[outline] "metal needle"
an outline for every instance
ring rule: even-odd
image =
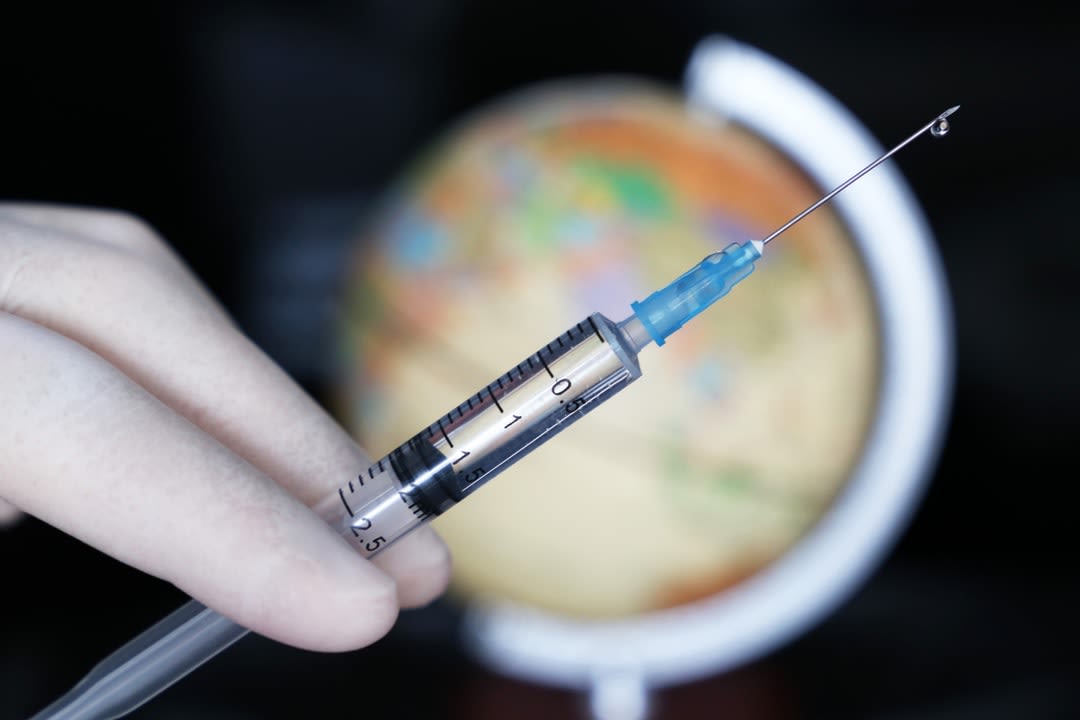
[[[960,105],[956,105],[943,112],[899,144],[852,176],[762,240],[760,244],[765,245],[842,191],[870,171],[899,151],[929,129],[935,137],[943,136],[948,130],[947,118],[959,109]]]

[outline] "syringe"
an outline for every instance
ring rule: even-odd
[[[751,274],[768,243],[925,132],[941,137],[949,131],[948,118],[958,107],[948,109],[765,238],[732,245],[707,257],[663,288],[631,306],[632,314],[619,323],[595,313],[578,322],[485,386],[396,449],[344,483],[314,509],[363,556],[372,557],[431,518],[440,515],[641,376],[637,354],[652,341],[663,346],[665,339]],[[103,660],[76,687],[36,715],[34,719],[101,720],[125,716],[242,637],[249,631],[193,600]]]

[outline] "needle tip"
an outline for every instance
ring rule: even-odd
[[[957,105],[950,108],[945,111],[940,115],[939,115],[938,119],[944,119],[948,117],[960,108],[960,105]]]

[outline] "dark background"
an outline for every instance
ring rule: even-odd
[[[664,693],[665,717],[826,717],[952,718],[1073,717],[1080,715],[1080,679],[1074,452],[1078,428],[1080,333],[1076,281],[1080,252],[1074,228],[1079,187],[1078,13],[1050,4],[1026,3],[996,17],[977,5],[855,2],[533,2],[186,3],[180,7],[70,8],[44,3],[5,9],[0,19],[0,197],[118,207],[141,215],[166,235],[257,341],[318,396],[327,388],[320,352],[329,339],[317,319],[335,292],[331,270],[363,210],[427,142],[461,114],[506,91],[546,78],[616,72],[647,76],[676,86],[696,40],[719,31],[759,47],[805,72],[850,108],[884,142],[904,137],[919,122],[957,101],[964,104],[947,141],[910,149],[898,159],[935,229],[954,299],[958,358],[953,417],[929,494],[907,535],[872,581],[825,623],[785,649],[726,677]],[[454,609],[443,606],[408,615],[388,639],[368,651],[338,657],[303,653],[252,638],[167,693],[139,717],[320,717],[339,710],[409,717],[532,717],[569,714],[577,699],[495,678],[465,659],[454,640]],[[32,520],[0,535],[0,718],[24,716],[67,688],[98,659],[181,602],[175,589],[131,570]]]

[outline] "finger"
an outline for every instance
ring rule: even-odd
[[[0,498],[0,528],[8,527],[17,521],[21,514],[17,508],[4,500]]]
[[[14,203],[0,202],[0,217],[54,233],[64,233],[73,238],[92,241],[130,251],[147,259],[182,266],[182,262],[173,250],[142,220],[132,215],[111,210],[40,203]]]
[[[310,506],[356,475],[369,461],[345,432],[277,366],[234,328],[216,308],[191,291],[188,276],[168,264],[148,263],[137,253],[100,243],[81,241],[68,232],[0,220],[0,310],[7,310],[52,329],[92,349],[176,411],[239,454]],[[441,591],[448,566],[446,548],[433,532],[425,532],[409,542],[392,547],[380,561],[397,580],[403,605],[422,604]],[[427,557],[401,558],[416,553]]]
[[[433,529],[426,525],[416,529],[373,559],[377,566],[397,581],[399,603],[402,607],[411,608],[420,607],[429,603],[443,592],[449,583],[452,565],[449,550]]]
[[[386,633],[397,615],[396,591],[392,580],[372,564],[357,556],[322,520],[253,467],[168,408],[99,357],[70,340],[12,315],[0,313],[0,393],[5,399],[5,411],[0,414],[0,494],[27,511],[131,565],[165,579],[243,625],[284,642],[311,649],[340,650],[364,646]]]
[[[129,253],[147,262],[168,268],[185,288],[186,293],[208,309],[217,312],[222,320],[232,322],[223,308],[185,264],[180,257],[149,224],[132,214],[111,210],[40,203],[0,203],[0,219],[8,223],[21,224],[36,232],[48,235],[65,235],[71,241],[82,244],[89,241]]]

